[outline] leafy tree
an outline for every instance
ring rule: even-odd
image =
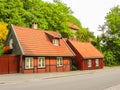
[[[107,33],[111,35],[120,37],[120,10],[119,6],[115,6],[117,7],[112,8],[110,12],[107,14],[106,19],[106,26],[107,24],[108,29]]]
[[[117,63],[114,55],[112,51],[106,51],[104,52],[105,58],[105,65],[108,66],[117,65]]]
[[[3,22],[0,22],[0,45],[3,44],[6,39],[6,37],[8,33],[8,29],[7,28],[8,24]]]
[[[119,62],[120,64],[120,8],[119,6],[115,6],[117,7],[112,8],[105,18],[106,20],[105,25],[104,23],[105,28],[101,28],[102,31],[106,31],[102,37],[102,41],[104,42],[102,51],[106,54],[104,55],[107,55],[105,59],[106,62],[109,66],[109,64],[112,65],[117,65],[115,64]]]
[[[23,8],[23,4],[22,4],[21,0],[3,0],[1,1],[0,2],[0,7],[1,5],[0,10],[0,21],[3,21],[10,24],[22,25],[24,23],[22,23],[24,18],[22,18],[23,13],[25,12]]]
[[[69,20],[67,21],[71,22],[77,26],[81,29],[82,29],[82,26],[79,20],[75,17],[71,15],[69,16]]]
[[[102,48],[100,44],[102,40],[102,38],[98,36],[95,38],[93,38],[92,44],[98,49],[101,51],[103,50],[100,48]]]
[[[3,21],[9,24],[19,25],[21,26],[25,26],[29,27],[32,23],[33,22],[37,22],[38,24],[38,28],[47,30],[51,30],[59,32],[65,37],[69,37],[68,38],[73,36],[73,34],[69,27],[67,22],[72,21],[74,21],[76,25],[81,26],[77,19],[76,20],[74,16],[72,16],[72,12],[69,7],[68,7],[64,4],[58,0],[54,0],[54,2],[53,3],[45,2],[41,0],[4,0],[0,1],[0,21]]]
[[[92,41],[90,39],[94,38],[93,33],[88,30],[88,28],[83,28],[79,30],[78,30],[76,34],[76,35],[78,39],[79,40],[85,42],[87,42]]]

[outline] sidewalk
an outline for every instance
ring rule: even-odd
[[[6,74],[0,75],[0,85],[10,84],[14,84],[19,83],[28,82],[38,80],[47,79],[58,78],[63,77],[74,76],[78,75],[91,74],[96,73],[100,72],[98,73],[102,72],[111,71],[111,70],[120,69],[120,67],[105,67],[102,69],[91,70],[79,71],[81,70],[76,71],[64,72],[59,72],[49,73],[51,72],[47,73],[42,73],[28,74],[23,74],[19,73],[15,74]]]

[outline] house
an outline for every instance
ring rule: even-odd
[[[12,54],[19,55],[20,59],[19,60],[19,72],[22,73],[33,73],[50,72],[55,72],[70,71],[71,60],[75,55],[73,51],[70,48],[65,41],[61,36],[59,33],[51,31],[39,30],[38,30],[35,25],[35,29],[31,28],[28,28],[19,26],[11,25],[10,27],[10,31],[7,38],[5,45],[10,47],[11,51],[10,54]]]
[[[75,60],[73,60],[73,63],[81,70],[85,70],[96,69],[103,68],[104,64],[103,61],[104,55],[97,50],[91,43],[86,42],[82,42],[74,40],[67,40],[68,45],[69,45],[76,55]]]
[[[79,27],[74,24],[69,22],[68,24],[73,33],[76,33],[79,29]]]

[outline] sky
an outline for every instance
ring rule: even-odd
[[[60,0],[64,3],[69,7],[70,7],[73,12],[74,12],[73,15],[79,20],[80,20],[81,23],[83,27],[88,28],[89,28],[89,29],[92,33],[93,31],[95,36],[96,36],[101,34],[100,30],[99,32],[98,29],[99,25],[103,25],[105,21],[105,17],[110,10],[112,8],[118,5],[120,5],[120,0]],[[54,0],[44,0],[42,1],[47,1],[51,2]]]

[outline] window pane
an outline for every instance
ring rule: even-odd
[[[12,50],[13,48],[13,39],[10,39],[9,45]]]
[[[57,60],[57,67],[59,64],[59,60]]]
[[[96,66],[99,66],[99,59],[96,59],[95,62],[96,62]]]
[[[30,60],[30,68],[33,68],[33,60]]]
[[[42,63],[43,68],[45,65],[45,61],[44,63],[45,60],[43,58]]]
[[[60,60],[60,65],[62,65],[62,60]]]
[[[25,60],[25,67],[26,69],[33,68],[33,58],[29,57],[31,58],[26,57]]]
[[[88,60],[88,67],[91,67],[92,65],[92,61],[90,60]]]
[[[53,44],[57,46],[58,46],[58,39],[53,39]]]
[[[38,68],[45,67],[45,57],[39,57],[38,60]]]
[[[57,57],[57,66],[62,66],[63,65],[63,61],[62,57]]]
[[[26,57],[25,64],[25,68],[29,68],[29,61]]]
[[[38,66],[41,67],[41,59],[39,58],[38,62]]]

